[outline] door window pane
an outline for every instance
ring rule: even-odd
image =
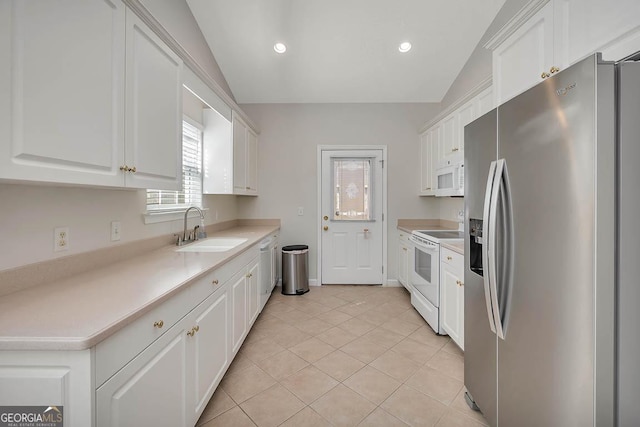
[[[368,221],[373,217],[371,194],[371,178],[373,163],[371,158],[348,159],[346,158],[332,158],[333,198],[333,207],[332,220],[349,221],[351,220]]]

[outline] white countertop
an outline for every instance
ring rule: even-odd
[[[0,350],[83,350],[95,345],[175,294],[195,279],[211,270],[228,262],[265,237],[277,230],[278,226],[241,226],[210,234],[209,237],[237,237],[248,238],[246,242],[226,252],[176,252],[176,246],[170,245],[130,259],[51,283],[27,289],[0,297]]]

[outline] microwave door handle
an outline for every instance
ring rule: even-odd
[[[490,276],[492,273],[489,261],[489,237],[488,239],[489,230],[488,226],[491,220],[491,210],[490,212],[491,199],[496,169],[496,161],[491,161],[486,187],[483,214],[483,222],[485,230],[483,237],[482,253],[483,279],[486,308],[490,327],[492,332],[496,333],[494,322],[494,318],[491,300],[490,289]]]

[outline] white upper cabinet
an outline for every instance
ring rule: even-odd
[[[73,14],[58,2],[0,1],[0,115],[0,178],[120,186],[124,180],[119,168],[124,162],[123,144],[124,134],[125,6],[119,1],[76,0],[65,2],[72,5]]]
[[[64,2],[0,1],[0,105],[0,179],[142,188],[177,189],[181,184],[181,111],[182,61],[118,0],[69,0]]]
[[[222,194],[257,195],[257,157],[258,145],[257,134],[233,111],[231,122],[214,110],[209,109],[204,111],[205,128],[203,134],[203,150],[204,172],[203,189],[205,194]]]
[[[464,127],[480,116],[491,110],[493,106],[492,86],[481,89],[477,89],[469,94],[462,100],[454,104],[459,106],[442,114],[444,118],[420,133],[420,152],[421,172],[419,196],[430,196],[435,195],[436,185],[436,170],[464,161]]]
[[[595,52],[602,52],[605,60],[617,61],[640,50],[640,0],[617,0],[613,2],[606,0],[531,0],[513,20],[514,24],[507,25],[484,46],[493,50],[493,74],[496,106],[501,104],[546,78]]]
[[[491,86],[484,90],[476,97],[475,101],[476,105],[477,117],[479,117],[485,114],[493,109],[494,105],[493,89]]]
[[[441,136],[438,146],[437,169],[450,165],[454,158],[456,158],[459,153],[458,140],[458,136],[459,130],[457,116],[457,111],[456,111],[441,121]]]
[[[182,142],[182,60],[165,44],[131,11],[127,10],[126,25],[126,122],[125,164],[129,170],[125,183],[130,187],[172,190],[180,190],[182,177]]]
[[[424,132],[420,136],[420,153],[421,175],[420,189],[419,194],[422,196],[430,196],[435,195],[435,163],[437,160],[437,149],[440,132],[440,127],[436,126]]]
[[[553,0],[555,25],[554,36],[557,40],[556,45],[560,46],[563,56],[567,61],[565,65],[572,64],[594,52],[603,52],[604,60],[619,60],[640,50],[640,1],[636,0],[563,0]]]
[[[232,121],[233,133],[233,162],[234,166],[233,179],[234,194],[257,195],[257,135],[239,116],[234,113]]]
[[[552,67],[560,68],[560,65],[554,65],[554,40],[553,5],[547,4],[528,20],[493,51],[493,67],[494,93],[496,105],[501,104],[528,88],[533,86],[543,79],[547,73],[550,74]]]

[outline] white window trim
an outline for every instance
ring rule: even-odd
[[[184,214],[187,208],[178,210],[162,211],[155,211],[149,212],[142,214],[143,220],[145,224],[152,224],[164,222],[168,222],[178,220],[184,220]],[[194,210],[188,213],[188,218],[193,218],[200,217],[200,214]],[[206,218],[208,210],[208,208],[201,208]]]
[[[185,211],[191,206],[185,207],[172,207],[160,208],[152,210],[148,210],[142,214],[143,220],[145,224],[151,224],[163,222],[168,222],[183,219]],[[204,130],[204,126],[190,117],[183,114],[183,121],[198,129],[202,132]],[[199,214],[196,210],[189,213],[188,218],[199,217]],[[206,214],[209,209],[197,206]],[[204,204],[204,200],[202,199],[202,205]]]

